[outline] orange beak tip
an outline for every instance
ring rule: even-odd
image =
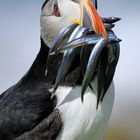
[[[87,11],[89,18],[91,21],[90,21],[92,25],[93,30],[98,34],[102,36],[106,39],[108,39],[108,37],[106,29],[102,20],[95,8],[91,1],[89,0],[83,0],[84,2],[84,4],[86,11],[82,11],[85,12]]]

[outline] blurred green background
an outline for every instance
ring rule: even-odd
[[[116,27],[114,29],[118,37],[122,39],[121,46],[121,54],[119,62],[114,79],[115,83],[116,91],[116,96],[113,110],[112,114],[105,137],[106,140],[140,140],[140,76],[140,48],[139,44],[140,20],[140,0],[131,1],[133,0],[98,0],[99,4],[99,11],[101,16],[117,16],[122,18],[121,22],[116,23]],[[39,49],[40,41],[40,10],[43,0],[11,0],[13,1],[5,0],[1,0],[0,3],[0,93],[18,81],[25,73],[29,68],[34,60]]]

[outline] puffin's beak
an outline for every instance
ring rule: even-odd
[[[102,20],[99,15],[95,8],[96,4],[97,6],[97,2],[94,0],[96,2],[93,4],[94,3],[90,1],[92,0],[80,0],[81,10],[81,15],[80,22],[81,26],[85,26],[94,31],[98,34],[102,36],[106,39],[108,39],[107,31],[106,30]],[[94,5],[95,4],[95,6]]]

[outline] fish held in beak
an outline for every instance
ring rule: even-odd
[[[69,25],[60,31],[55,38],[52,43],[50,51],[50,55],[53,51],[54,52],[59,48],[60,48],[65,41],[69,41],[68,40],[71,34],[78,25],[76,24],[72,24],[70,25]]]
[[[109,32],[109,41],[102,37],[96,44],[92,50],[89,58],[85,74],[82,84],[81,93],[81,99],[83,102],[84,96],[84,94],[92,79],[95,73],[95,69],[96,69],[99,58],[100,55],[102,51],[108,44],[113,43],[119,43],[121,40],[117,38],[113,32]]]
[[[121,20],[121,18],[117,17],[104,17],[106,18],[102,18],[102,21],[105,23],[109,23],[109,24],[117,22]]]
[[[55,53],[59,53],[61,52],[63,53],[64,51],[80,47],[87,47],[91,45],[93,46],[94,45],[99,42],[101,38],[102,39],[104,37],[94,34],[92,35],[87,35],[73,40],[67,43],[59,49],[55,51],[57,52]],[[118,38],[117,38],[112,31],[108,31],[108,37],[109,37],[108,41],[111,43],[115,42],[119,42],[122,40]]]
[[[67,50],[64,52],[61,64],[59,68],[57,76],[55,81],[53,93],[55,93],[55,92],[57,89],[62,80],[66,77],[67,74],[75,59],[75,56],[76,58],[78,51],[79,53],[79,48],[73,48],[69,50]],[[76,38],[77,38],[81,37],[86,29],[86,28],[79,26],[77,26],[71,35],[68,41],[68,42]]]

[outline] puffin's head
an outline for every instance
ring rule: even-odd
[[[43,5],[42,7],[41,16],[41,36],[47,46],[50,47],[51,44],[53,40],[59,31],[68,25],[72,24],[75,19],[79,19],[80,17],[80,11],[79,0],[46,0]]]
[[[85,26],[91,30],[93,30],[98,34],[103,36],[106,38],[107,38],[107,34],[103,23],[101,19],[96,10],[97,6],[97,0],[46,0],[43,5],[42,7],[41,16],[41,36],[43,40],[48,47],[50,47],[53,40],[60,30],[69,25],[73,23],[73,21],[74,21],[78,22],[81,26]]]

